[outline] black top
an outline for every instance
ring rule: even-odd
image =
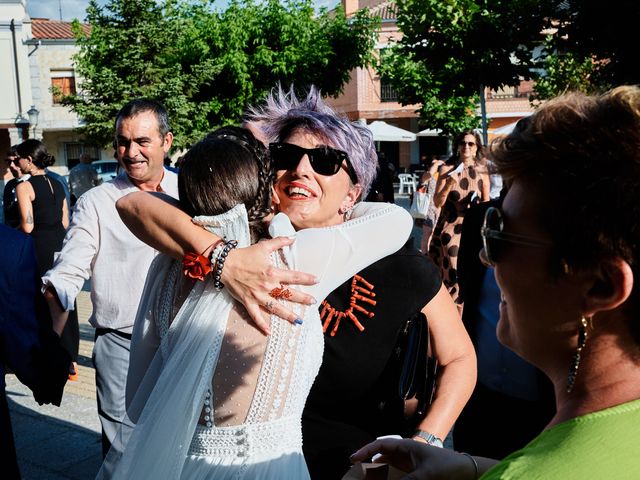
[[[65,230],[62,224],[62,212],[65,193],[61,184],[47,175],[35,175],[29,179],[35,193],[35,198],[32,203],[34,227],[31,233],[35,244],[40,274],[42,275],[52,267],[54,252],[61,250],[65,234]]]
[[[376,306],[359,302],[368,311],[374,313],[372,319],[361,313],[355,314],[365,330],[360,332],[349,318],[343,318],[335,336],[330,335],[333,321],[325,334],[325,346],[322,366],[309,395],[303,415],[303,449],[312,477],[320,479],[341,478],[349,466],[348,456],[361,446],[381,435],[393,433],[402,434],[403,428],[401,410],[397,410],[398,416],[380,408],[381,401],[394,396],[399,373],[385,371],[400,329],[408,318],[421,310],[439,292],[441,281],[437,267],[409,243],[397,252],[371,265],[358,274],[374,286]],[[336,310],[343,311],[348,308],[351,296],[351,279],[332,292],[326,299]]]

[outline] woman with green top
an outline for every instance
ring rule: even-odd
[[[512,134],[492,147],[492,156],[509,189],[501,209],[488,208],[483,228],[485,261],[493,265],[502,296],[497,334],[500,341],[540,369],[554,382],[557,412],[543,432],[523,448],[499,462],[403,441],[385,440],[373,442],[353,455],[352,461],[365,461],[376,453],[384,454],[377,461],[386,461],[412,473],[411,478],[499,479],[640,478],[640,444],[637,431],[640,418],[640,194],[640,88],[622,86],[600,96],[568,95],[547,103],[531,117],[520,122]]]

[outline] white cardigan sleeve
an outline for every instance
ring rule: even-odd
[[[311,287],[301,287],[319,301],[325,298],[330,292],[349,278],[370,264],[400,249],[407,239],[412,229],[413,221],[407,210],[392,204],[384,203],[361,203],[356,206],[352,219],[339,225],[331,227],[304,229],[295,233],[296,240],[290,249],[289,264],[292,269],[316,275],[319,283]]]

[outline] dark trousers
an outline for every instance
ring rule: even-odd
[[[15,446],[11,424],[8,405],[5,392],[3,390],[0,394],[0,477],[9,480],[20,480],[20,475],[17,460]]]

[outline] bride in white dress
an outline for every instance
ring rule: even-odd
[[[270,322],[271,333],[268,337],[249,325],[246,312],[225,290],[217,290],[211,277],[196,283],[182,275],[181,263],[161,255],[150,270],[134,329],[127,392],[131,430],[124,430],[102,467],[99,477],[141,479],[310,478],[302,455],[301,415],[308,392],[319,369],[323,348],[322,327],[316,306],[305,307],[280,298],[276,300],[296,312],[300,321],[294,325],[271,316],[274,305],[266,303],[264,314]],[[260,235],[260,225],[270,206],[273,169],[262,145],[245,129],[224,128],[208,136],[187,153],[180,174],[182,206],[194,217],[193,221],[226,240],[237,239],[239,247],[248,246]],[[319,301],[340,284],[367,265],[399,249],[410,233],[412,222],[405,210],[390,204],[358,204],[353,210],[352,220],[333,227],[295,231],[285,214],[275,215],[269,227],[269,235],[295,237],[294,244],[271,254],[273,266],[313,273],[319,283],[302,289]],[[298,131],[291,134],[277,160],[297,165],[306,162],[316,176],[316,181],[289,187],[300,195],[318,195],[320,208],[339,210],[341,214],[351,210],[361,191],[347,153],[337,150],[310,132]],[[355,148],[371,148],[372,138],[364,128],[353,129],[360,137]]]

